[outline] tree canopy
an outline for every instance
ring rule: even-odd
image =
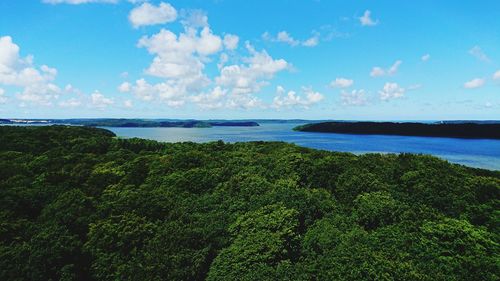
[[[370,154],[362,155],[314,150],[279,142],[225,143],[221,141],[201,144],[191,143],[162,143],[139,139],[121,139],[105,129],[60,126],[22,127],[0,126],[0,280],[433,280],[500,280],[500,173],[452,164],[431,156],[406,154]]]

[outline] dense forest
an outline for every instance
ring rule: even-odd
[[[500,172],[475,169],[449,163],[431,156],[406,154],[394,155],[338,153],[314,150],[279,142],[223,143],[163,143],[139,139],[120,139],[104,129],[57,126],[31,127],[1,126],[0,134],[0,280],[433,280],[499,280],[500,276]]]
[[[464,138],[495,139],[500,139],[500,123],[491,121],[468,122],[464,123],[461,121],[426,123],[402,122],[403,123],[390,122],[327,122],[304,124],[293,129],[297,131],[333,133],[352,134],[364,134],[414,136],[439,137]]]

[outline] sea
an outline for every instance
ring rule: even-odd
[[[318,133],[293,131],[294,127],[308,123],[304,121],[256,121],[261,125],[254,127],[223,127],[201,128],[127,128],[105,127],[114,132],[118,137],[127,138],[142,138],[165,142],[194,142],[201,143],[221,140],[227,143],[257,141],[280,141],[294,144],[305,147],[331,151],[351,152],[355,154],[374,153],[405,153],[428,154],[444,159],[450,162],[478,168],[494,170],[500,170],[500,140],[478,139],[467,139],[432,137],[395,136],[379,135],[361,135],[326,133]]]

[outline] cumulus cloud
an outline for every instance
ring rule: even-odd
[[[371,17],[371,12],[370,10],[366,10],[363,15],[364,16],[359,17],[359,20],[362,26],[374,26],[378,24],[380,22],[377,20],[373,20]]]
[[[76,5],[90,3],[109,3],[114,4],[118,2],[118,0],[44,0],[41,2],[49,4],[69,4]]]
[[[362,90],[353,90],[350,92],[343,90],[342,89],[341,96],[341,101],[344,106],[362,106],[367,105],[368,101],[365,90],[361,89]]]
[[[203,69],[204,65],[200,57],[214,54],[222,49],[222,39],[218,36],[213,34],[209,27],[204,27],[199,35],[196,30],[190,29],[185,33],[182,33],[178,36],[171,31],[163,29],[158,33],[150,37],[145,36],[140,39],[138,46],[146,48],[150,53],[156,55],[153,62],[150,66],[147,71],[150,75],[166,78],[177,78],[185,76],[189,74],[197,74]]]
[[[74,98],[70,98],[70,99],[63,101],[59,102],[59,106],[67,108],[76,108],[81,106],[82,105],[82,101],[80,99]]]
[[[34,103],[44,105],[52,105],[52,101],[58,98],[62,91],[58,86],[53,83],[57,75],[57,69],[44,65],[37,67],[34,64],[33,56],[21,57],[19,45],[15,44],[10,36],[0,37],[0,84],[2,85],[22,87],[22,91],[15,96],[20,100],[24,102]]]
[[[372,77],[379,77],[389,75],[394,75],[398,72],[399,68],[402,63],[402,61],[401,60],[397,60],[393,65],[386,69],[384,69],[378,66],[372,68],[372,72],[371,70],[370,75]]]
[[[431,57],[430,54],[426,54],[422,56],[421,59],[423,62],[427,62]]]
[[[159,24],[163,24],[175,21],[177,18],[177,10],[173,6],[168,3],[161,2],[158,6],[153,5],[147,2],[135,8],[130,12],[129,16],[129,20],[134,27],[137,28],[143,26],[154,25]]]
[[[477,59],[484,62],[488,62],[492,61],[490,59],[479,46],[475,45],[477,46],[475,46],[469,50],[469,54],[476,58]]]
[[[229,50],[235,50],[238,46],[239,41],[239,37],[237,35],[227,34],[224,36],[223,43],[225,48]]]
[[[289,32],[285,31],[279,31],[275,36],[270,34],[269,32],[265,32],[262,36],[263,39],[267,41],[284,43],[289,45],[292,46],[297,46],[314,47],[318,45],[319,43],[319,38],[320,34],[317,32],[313,32],[313,34],[311,37],[301,41],[302,40],[295,39]]]
[[[306,47],[314,47],[318,45],[319,43],[319,34],[316,34],[302,42],[302,45]]]
[[[151,54],[155,55],[153,61],[146,71],[150,75],[166,79],[165,83],[159,85],[159,87],[181,94],[187,94],[191,92],[198,92],[209,84],[210,81],[204,72],[206,58],[217,53],[223,49],[223,40],[218,36],[213,34],[209,27],[205,27],[199,32],[194,28],[189,28],[178,36],[171,31],[163,29],[158,33],[150,37],[144,37],[139,40],[138,46],[146,48]]]
[[[150,83],[143,78],[131,83],[125,82],[117,87],[120,92],[130,92],[138,98],[145,101],[160,101],[170,106],[179,107],[190,101],[203,109],[228,108],[248,108],[264,106],[262,101],[253,95],[260,92],[262,88],[268,84],[275,74],[290,67],[289,63],[283,59],[274,59],[264,50],[258,51],[247,42],[246,49],[248,56],[235,55],[233,51],[237,49],[240,38],[233,34],[217,35],[212,32],[205,13],[199,10],[181,11],[183,31],[179,32],[163,29],[157,33],[150,36],[144,36],[138,41],[137,46],[146,49],[153,57],[152,61],[144,73],[164,80],[157,83]],[[219,55],[217,66],[219,73],[210,77],[205,71],[206,64],[212,62],[215,55]]]
[[[128,82],[124,82],[118,86],[118,91],[124,93],[130,92],[132,85]]]
[[[215,80],[217,85],[231,89],[231,93],[235,95],[244,94],[250,94],[260,92],[262,87],[268,84],[267,81],[273,78],[275,74],[288,68],[290,63],[283,59],[273,59],[265,50],[257,51],[248,42],[246,46],[251,56],[245,59],[246,64],[237,64],[225,66],[221,69],[220,74]]]
[[[395,99],[404,97],[406,90],[398,85],[397,83],[388,83],[390,82],[386,83],[381,91],[379,91],[380,100],[387,101],[391,99]]]
[[[285,31],[282,31],[278,33],[276,37],[276,41],[286,43],[290,45],[295,46],[299,44],[300,43],[299,41],[294,39],[289,33]]]
[[[286,92],[286,91],[282,86],[278,86],[276,90],[276,95],[271,106],[276,109],[297,107],[308,108],[313,105],[318,103],[324,99],[324,96],[320,93],[315,91],[310,87],[303,87],[302,90],[304,94],[303,96],[299,95],[294,91],[290,91]]]
[[[464,88],[469,89],[474,89],[482,87],[485,83],[486,82],[485,79],[481,78],[476,78],[474,79],[473,79],[464,83]]]
[[[387,73],[386,72],[383,68],[379,67],[373,67],[371,73],[370,71],[370,76],[374,77],[378,77],[383,76]]]
[[[196,95],[195,95],[190,98],[193,103],[197,104],[200,108],[207,109],[216,109],[224,107],[227,105],[224,101],[224,99],[227,95],[227,89],[224,89],[219,86],[217,86],[209,92],[207,93],[203,93]]]
[[[91,101],[92,106],[99,109],[104,109],[110,105],[114,104],[114,100],[106,97],[98,91],[95,91],[90,95]]]
[[[240,95],[236,96],[231,96],[228,100],[226,104],[226,107],[232,109],[245,109],[260,108],[264,108],[264,105],[262,101],[258,98],[254,96],[248,95]]]
[[[187,97],[184,92],[178,91],[178,86],[168,81],[154,84],[151,84],[144,79],[139,79],[132,85],[131,83],[129,91],[133,94],[139,99],[146,101],[151,101],[155,100],[163,102],[169,106],[173,107],[177,107],[183,105]]]
[[[0,104],[2,104],[6,102],[7,100],[7,98],[5,96],[5,90],[1,88],[0,89]]]
[[[354,84],[354,80],[345,78],[337,78],[329,84],[333,88],[346,88],[350,87]]]
[[[0,85],[4,85],[12,87],[16,91],[14,97],[21,102],[21,106],[25,107],[29,105],[40,106],[52,106],[57,105],[61,107],[71,107],[75,108],[84,105],[95,107],[102,108],[110,104],[110,99],[106,98],[101,94],[97,92],[92,95],[85,95],[71,85],[68,85],[62,88],[57,85],[55,81],[58,73],[57,69],[45,65],[37,66],[34,62],[33,56],[29,55],[25,57],[20,56],[20,47],[14,43],[10,36],[0,37]],[[1,99],[5,102],[7,99]]]
[[[133,106],[133,102],[130,100],[126,100],[123,102],[123,106],[127,108],[132,108]]]
[[[196,9],[192,10],[181,10],[181,22],[185,27],[196,28],[201,28],[209,26],[208,21],[208,17],[205,11]]]

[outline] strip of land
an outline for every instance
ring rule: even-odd
[[[248,127],[259,126],[258,122],[248,121],[220,121],[180,120],[170,120],[138,119],[114,119],[107,118],[103,119],[50,119],[46,120],[32,119],[0,119],[0,124],[48,124],[46,125],[55,124],[76,125],[94,127],[147,127],[151,128],[156,127],[169,127],[192,128],[228,127]]]
[[[424,123],[407,123],[385,122],[324,122],[320,123],[313,123],[300,126],[293,129],[297,131],[348,134],[383,135],[417,136],[432,137],[468,138],[481,139],[500,139],[500,123],[432,123],[428,124]]]

